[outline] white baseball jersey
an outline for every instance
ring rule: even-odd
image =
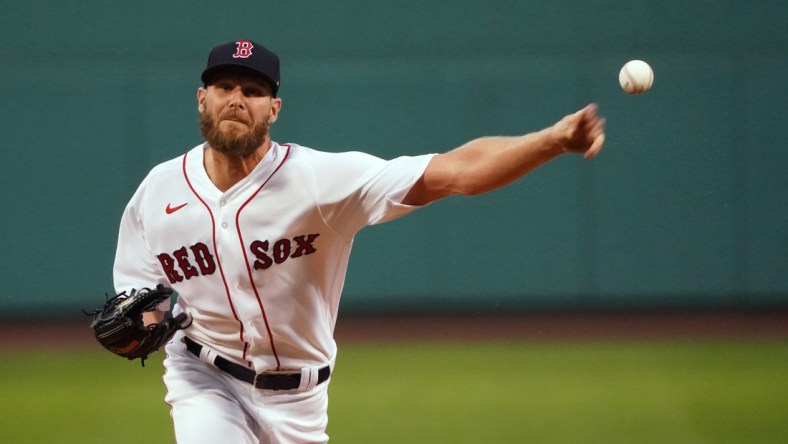
[[[359,152],[327,153],[292,144],[274,144],[250,175],[223,193],[213,185],[204,168],[204,145],[195,147],[182,156],[156,166],[143,181],[125,209],[121,222],[114,271],[115,288],[117,292],[160,284],[171,287],[179,294],[174,313],[187,312],[194,320],[185,334],[230,360],[259,372],[321,366],[334,362],[336,351],[333,333],[354,234],[367,225],[385,222],[406,214],[416,208],[399,203],[426,168],[433,155],[397,158],[389,161]]]

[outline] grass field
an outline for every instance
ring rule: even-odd
[[[748,443],[788,443],[788,341],[653,341],[647,342],[597,341],[593,342],[508,342],[396,344],[351,344],[342,346],[331,389],[329,433],[335,443]],[[150,360],[146,367],[97,351],[29,352],[5,352],[0,363],[0,443],[173,443],[168,407],[163,402],[161,354]]]

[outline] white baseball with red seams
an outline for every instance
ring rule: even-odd
[[[654,79],[654,74],[652,69],[649,64],[641,60],[631,60],[622,67],[619,73],[619,81],[622,89],[629,94],[641,94],[646,92],[651,89]]]
[[[170,285],[179,295],[173,314],[185,311],[194,319],[186,335],[234,362],[252,368],[257,372],[319,366],[333,363],[337,349],[332,335],[354,235],[364,226],[394,219],[415,209],[398,203],[424,171],[432,156],[403,157],[388,161],[363,153],[325,153],[296,145],[274,145],[250,175],[223,194],[212,184],[203,166],[203,146],[196,147],[183,156],[155,167],[138,188],[122,216],[114,274],[116,291],[124,291],[144,283]]]

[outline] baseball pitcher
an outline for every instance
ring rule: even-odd
[[[504,186],[563,153],[579,153],[590,159],[602,149],[605,125],[594,104],[568,115],[546,129],[514,137],[487,137],[474,140],[447,152],[386,160],[360,152],[327,153],[293,143],[277,143],[270,138],[270,127],[280,118],[280,60],[274,52],[251,40],[237,40],[214,47],[209,55],[195,99],[205,142],[153,168],[130,199],[121,220],[114,268],[115,298],[95,314],[92,329],[105,348],[130,359],[143,358],[166,343],[166,402],[171,406],[176,440],[181,443],[327,443],[327,390],[338,355],[333,333],[354,236],[365,226],[387,222],[449,195],[475,195]]]

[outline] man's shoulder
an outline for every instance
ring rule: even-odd
[[[193,158],[197,155],[201,160],[203,147],[201,144],[194,147],[188,151],[168,160],[162,162],[154,166],[149,172],[148,176],[156,176],[164,174],[167,175],[182,171],[184,164],[184,157]]]
[[[172,190],[174,183],[184,178],[184,156],[189,159],[197,155],[201,156],[202,145],[198,145],[187,152],[178,156],[162,162],[152,167],[141,181],[131,199],[130,204],[161,195],[163,190]]]
[[[326,165],[326,162],[336,162],[343,163],[374,160],[379,158],[371,154],[359,151],[332,151],[317,149],[293,143],[283,143],[279,146],[289,151],[287,155],[289,160],[306,162],[311,164],[315,163],[320,166]]]

